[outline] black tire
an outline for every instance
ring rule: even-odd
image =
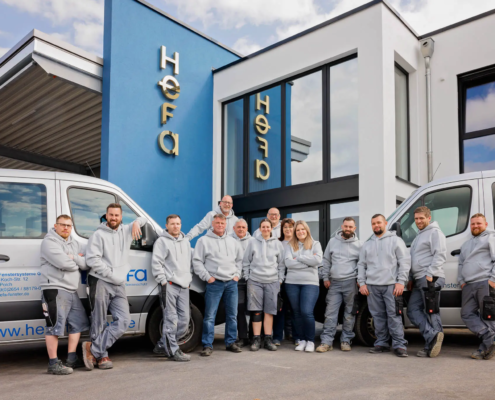
[[[359,311],[356,317],[355,328],[355,332],[358,339],[362,344],[369,347],[373,347],[376,338],[374,330],[373,319],[367,306],[367,302],[363,302]]]
[[[179,345],[181,350],[185,353],[192,352],[201,341],[203,321],[203,316],[197,307],[193,304],[191,304],[191,313],[188,331],[184,337],[179,339]],[[161,307],[156,307],[151,314],[148,325],[148,337],[152,344],[155,345],[161,337],[162,333],[163,319],[162,311]]]

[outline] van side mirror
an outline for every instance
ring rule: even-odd
[[[391,231],[395,231],[397,236],[400,237],[402,237],[402,233],[401,229],[400,222],[399,223],[398,221],[393,223],[390,229]]]
[[[461,250],[459,249],[455,249],[457,250],[453,250],[451,253],[451,255],[455,257],[455,256],[459,256],[461,254]]]
[[[141,248],[151,250],[153,247],[154,242],[157,240],[158,236],[151,224],[147,223],[142,227],[141,228],[142,233],[141,244]]]

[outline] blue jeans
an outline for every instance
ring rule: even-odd
[[[315,325],[314,310],[319,294],[319,286],[315,285],[286,284],[285,289],[291,305],[294,317],[293,336],[302,340],[314,342],[315,334]]]
[[[215,280],[214,282],[206,285],[205,300],[205,312],[203,322],[203,326],[202,341],[203,347],[208,347],[213,348],[214,333],[215,321],[220,301],[223,296],[226,317],[225,338],[225,344],[228,346],[236,341],[237,331],[237,317],[238,295],[238,283],[233,280],[225,282]]]

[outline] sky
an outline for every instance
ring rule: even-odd
[[[152,4],[228,46],[245,55],[256,51],[368,2],[370,0],[283,0],[284,7],[280,7],[282,0],[147,0]],[[12,47],[34,28],[57,37],[95,54],[101,56],[103,52],[103,8],[104,0],[0,0],[0,56]],[[423,34],[495,8],[495,0],[388,0],[392,5],[419,34]]]

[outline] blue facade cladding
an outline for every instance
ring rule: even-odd
[[[183,228],[186,232],[212,208],[213,102],[213,83],[212,68],[218,68],[239,58],[233,53],[135,0],[105,0],[102,134],[101,177],[119,186],[128,194],[159,223],[164,226],[167,214],[176,213],[182,217]],[[164,129],[179,134],[179,156],[165,154],[158,146],[158,136]],[[167,75],[173,76],[180,82],[180,96],[174,100],[166,99],[158,83]],[[166,55],[172,58],[174,52],[179,52],[179,75],[173,75],[174,64],[167,62],[166,69],[160,69],[160,46],[166,46]],[[166,102],[176,106],[166,124],[161,124],[161,105]],[[167,138],[165,143],[170,149],[172,140]]]

